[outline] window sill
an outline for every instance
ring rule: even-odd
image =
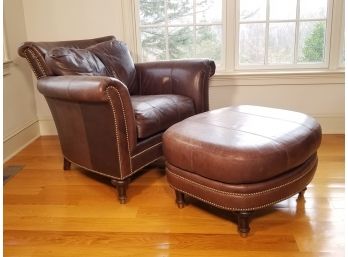
[[[331,71],[332,70],[312,70],[290,71],[256,71],[252,72],[248,71],[228,72],[221,72],[217,71],[215,75],[212,78],[212,86],[253,86],[262,85],[266,86],[285,85],[303,85],[312,84],[321,85],[336,84],[340,84],[344,83],[345,70],[343,69]]]

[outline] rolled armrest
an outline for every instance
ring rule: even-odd
[[[72,76],[63,76],[45,77],[38,80],[38,90],[47,98],[51,98],[74,102],[81,104],[92,102],[100,102],[109,105],[114,117],[110,118],[119,122],[115,129],[117,130],[117,134],[122,135],[127,139],[127,143],[130,150],[134,149],[136,142],[136,128],[133,108],[131,102],[129,93],[127,87],[120,81],[114,78],[99,76]]]
[[[108,101],[106,93],[106,88],[109,86],[117,87],[119,91],[124,91],[125,95],[129,96],[127,88],[122,82],[116,79],[108,77],[98,76],[75,76],[59,76],[45,77],[38,80],[38,90],[44,95],[48,97],[62,99],[71,101],[92,102],[104,102]]]
[[[187,60],[165,61],[156,62],[138,63],[135,65],[138,77],[140,94],[144,95],[159,94],[176,94],[191,97],[194,103],[197,113],[207,111],[209,106],[208,91],[209,78],[215,73],[215,65],[214,61],[207,59],[189,59]]]

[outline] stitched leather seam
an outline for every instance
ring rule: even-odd
[[[140,152],[130,158],[134,158],[139,155],[157,146],[163,143],[161,142],[148,148],[147,149],[142,151],[143,152]]]
[[[34,59],[35,59],[38,64],[39,68],[43,75],[42,76],[38,76],[38,78],[40,78],[46,76],[47,76],[47,75],[39,60],[35,54],[33,50],[28,48],[28,50],[26,51],[30,52],[30,53]]]
[[[120,180],[121,179],[123,180],[131,176],[141,169],[148,165],[149,164],[161,158],[161,157],[156,158],[153,160],[147,163],[134,171],[128,175],[124,177],[117,177],[106,174],[92,169],[86,167],[82,165],[76,163],[72,161],[68,158],[65,155],[64,158],[68,160],[70,162],[88,171],[99,174],[100,175],[111,178]]]
[[[121,104],[122,112],[124,120],[124,122],[126,133],[127,146],[128,150],[128,154],[130,165],[130,169],[132,172],[132,164],[130,158],[131,160],[130,147],[128,133],[127,122],[126,118],[125,111],[122,99],[119,92],[117,88],[112,87],[108,87],[116,91],[117,94],[119,98]]]
[[[114,121],[116,133],[115,132],[116,136],[117,146],[118,152],[119,166],[121,178],[123,177],[122,172],[121,162],[120,153],[119,139],[118,132],[118,128],[116,114],[115,108],[112,101],[108,90],[106,90],[106,93],[110,103],[112,110],[114,118]]]
[[[289,198],[298,193],[292,194],[291,194],[278,200],[276,200],[266,204],[254,207],[246,208],[239,208],[229,207],[214,203],[208,200],[202,199],[202,198],[195,195],[187,192],[183,190],[177,188],[171,185],[174,189],[195,198],[214,206],[220,208],[228,210],[237,211],[248,211],[255,210],[267,207],[275,204],[276,203],[280,202]]]
[[[307,172],[296,178],[284,184],[268,189],[259,192],[251,193],[233,193],[219,190],[200,184],[196,182],[183,177],[174,173],[167,168],[167,172],[168,172],[180,179],[199,186],[204,188],[210,191],[217,192],[215,193],[220,193],[226,195],[245,196],[251,196],[263,194],[283,187],[293,183],[301,179],[309,173]]]
[[[68,160],[70,162],[88,171],[92,172],[108,177],[116,179],[120,179],[117,177],[116,177],[100,172],[97,171],[86,167],[82,165],[76,163],[72,161],[68,158],[65,155],[64,158]]]

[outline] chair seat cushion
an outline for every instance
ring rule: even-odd
[[[131,96],[131,99],[135,115],[135,119],[137,127],[137,136],[142,139],[149,137],[157,133],[164,131],[172,125],[186,118],[195,114],[194,104],[190,98],[185,96],[175,95],[139,95],[135,96]]]

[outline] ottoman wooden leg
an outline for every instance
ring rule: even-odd
[[[297,200],[302,199],[304,198],[304,194],[307,189],[307,187],[306,187],[301,191],[299,192]]]
[[[183,193],[179,191],[175,190],[176,198],[176,202],[179,208],[183,208],[185,206],[185,202],[184,193]]]
[[[238,224],[238,232],[239,232],[241,237],[247,237],[250,230],[249,223],[250,217],[252,213],[253,212],[243,211],[239,211],[241,212],[237,212]]]

